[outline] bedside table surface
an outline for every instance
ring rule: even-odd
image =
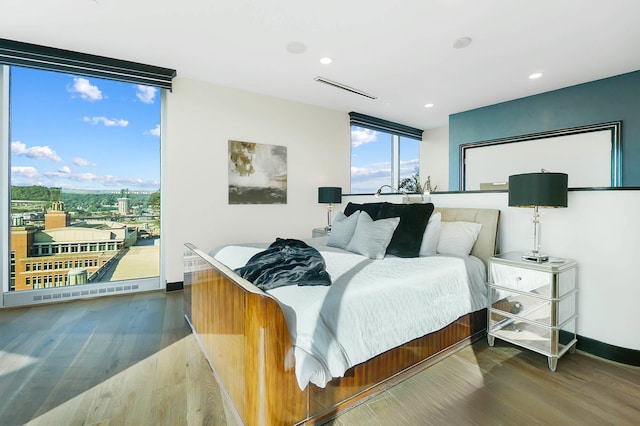
[[[538,263],[534,261],[524,260],[522,258],[523,252],[509,252],[497,255],[490,258],[490,260],[497,263],[535,270],[553,273],[560,272],[566,269],[571,268],[576,266],[576,262],[570,259],[551,257],[549,261]]]

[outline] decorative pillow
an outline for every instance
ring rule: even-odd
[[[334,218],[328,240],[327,245],[340,248],[345,250],[354,233],[360,213],[353,214],[350,216],[345,216],[342,212],[338,212]]]
[[[390,204],[385,202],[371,203],[367,203],[361,204],[349,202],[344,210],[344,214],[347,216],[353,215],[352,214],[357,211],[364,211],[374,220],[378,219],[378,213],[380,209],[383,204]]]
[[[387,247],[400,221],[399,217],[373,221],[365,211],[359,214],[355,231],[346,249],[349,251],[363,255],[372,259],[380,259],[384,258]]]
[[[468,256],[471,251],[480,231],[482,225],[478,223],[468,222],[443,222],[441,224],[441,230],[437,248],[437,253],[444,254],[448,254],[460,256]]]
[[[426,229],[424,233],[421,245],[419,255],[424,257],[425,256],[431,256],[437,254],[437,248],[441,230],[441,214],[442,213],[438,212],[431,215],[427,224]]]
[[[433,203],[419,204],[397,204],[385,203],[380,208],[377,219],[384,219],[392,217],[399,217],[400,221],[387,248],[387,253],[406,258],[419,256],[423,236],[429,219],[434,209]]]

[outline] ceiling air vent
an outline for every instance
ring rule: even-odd
[[[341,83],[336,82],[323,77],[318,77],[314,78],[315,81],[323,83],[340,89],[348,91],[352,93],[372,99],[377,99],[377,97],[369,94],[365,92],[346,85]]]

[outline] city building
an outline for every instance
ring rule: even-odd
[[[65,286],[99,281],[102,276],[113,262],[117,261],[127,247],[135,243],[137,236],[137,230],[121,223],[104,221],[82,222],[71,224],[70,215],[64,209],[64,202],[53,202],[51,208],[44,216],[44,230],[32,225],[25,225],[23,217],[13,217],[11,231],[11,291],[16,291]]]

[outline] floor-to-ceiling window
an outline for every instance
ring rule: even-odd
[[[9,228],[0,234],[11,250],[3,250],[3,271],[10,271],[10,278],[3,287],[5,305],[39,302],[69,297],[92,296],[130,290],[156,288],[160,286],[160,142],[162,89],[156,86],[96,73],[86,75],[82,72],[5,64],[0,75],[3,80],[1,122],[3,155],[10,156],[2,165],[3,195],[2,205],[7,207]],[[32,297],[12,298],[18,293],[29,293]]]

